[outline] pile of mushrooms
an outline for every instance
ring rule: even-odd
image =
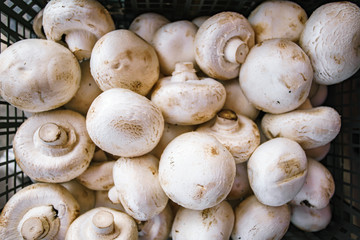
[[[157,13],[146,13],[135,18],[128,29],[117,29],[105,7],[95,0],[51,0],[34,21],[34,28],[41,39],[25,39],[13,44],[0,54],[0,95],[16,108],[33,113],[16,132],[13,144],[16,161],[25,174],[36,183],[22,189],[9,199],[0,216],[0,239],[167,239],[171,236],[173,240],[190,239],[281,239],[291,224],[302,230],[311,232],[325,229],[331,220],[331,199],[335,191],[335,181],[331,173],[320,161],[325,158],[341,127],[341,115],[333,108],[323,105],[327,96],[327,85],[338,83],[352,76],[360,67],[360,8],[355,4],[347,2],[333,2],[319,7],[308,17],[299,4],[288,1],[274,1],[261,4],[247,18],[240,13],[229,11],[187,20],[172,21]]]

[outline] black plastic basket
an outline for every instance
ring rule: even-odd
[[[334,107],[342,116],[342,125],[341,132],[333,142],[329,153],[322,163],[327,166],[333,175],[336,185],[335,194],[331,201],[333,212],[332,221],[326,229],[315,233],[306,233],[299,230],[295,227],[291,226],[284,239],[295,240],[295,239],[334,240],[360,239],[360,110],[360,70],[354,76],[340,84],[328,87],[329,94],[325,105]],[[223,11],[235,11],[247,16],[262,0],[254,0],[160,0],[156,1],[142,0],[99,0],[109,11],[112,15],[117,28],[127,28],[132,20],[138,15],[145,12],[156,12],[161,14],[173,21],[186,19],[190,20],[200,15],[211,15]],[[0,98],[0,209],[2,209],[9,198],[22,188],[32,183],[16,164],[12,151],[12,140],[17,129],[26,118],[23,112],[13,107]],[[37,13],[46,5],[47,0],[3,0],[0,2],[1,22],[0,28],[1,34],[1,51],[13,43],[22,39],[36,37],[32,30],[32,21]],[[307,11],[308,15],[319,6],[330,1],[294,0]],[[359,0],[355,0],[354,3],[360,5]]]

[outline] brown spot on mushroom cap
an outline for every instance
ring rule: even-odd
[[[280,39],[278,42],[278,47],[281,49],[286,49],[290,45],[288,41],[283,39]]]
[[[133,137],[141,137],[144,131],[143,127],[142,126],[138,124],[132,123],[122,120],[114,119],[113,121],[112,119],[111,125],[116,129],[126,134],[128,134],[132,136]]]

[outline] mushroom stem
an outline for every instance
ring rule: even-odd
[[[249,49],[246,43],[239,38],[235,37],[237,38],[233,38],[228,41],[224,49],[224,56],[226,60],[232,63],[236,63],[240,64],[244,62],[247,55],[249,51]]]
[[[113,214],[107,211],[101,210],[102,211],[98,211],[92,218],[93,228],[97,234],[102,235],[106,235],[110,234],[114,232],[114,218]]]
[[[78,60],[89,59],[91,55],[92,50],[95,44],[98,39],[95,35],[90,32],[82,30],[79,30],[75,31],[71,31],[65,35],[65,42],[67,43],[68,47],[74,54]]]
[[[238,131],[240,127],[241,127],[239,122],[236,113],[230,110],[222,110],[217,114],[215,122],[212,128],[219,130],[220,129],[226,131],[232,131],[230,132]]]
[[[40,127],[38,134],[39,134],[39,138],[45,143],[49,145],[56,146],[64,145],[68,142],[68,137],[66,131],[60,126],[54,123],[46,123]]]
[[[192,62],[180,62],[182,63],[177,63],[175,66],[175,70],[172,74],[172,81],[177,82],[183,82],[189,80],[197,80],[198,78]]]
[[[31,240],[42,239],[44,235],[45,236],[46,236],[49,230],[49,224],[46,219],[45,217],[32,217],[24,221],[21,228],[21,234],[25,240]]]

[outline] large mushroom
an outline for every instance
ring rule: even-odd
[[[244,61],[249,51],[255,43],[255,36],[254,31],[246,18],[241,14],[233,12],[221,12],[210,17],[202,24],[196,33],[194,47],[196,63],[199,65],[200,69],[210,77],[221,80],[227,80],[235,78],[239,75],[239,70],[240,66]]]
[[[39,112],[51,110],[59,107],[70,101],[80,87],[81,72],[79,64],[77,60],[71,52],[65,47],[52,41],[41,39],[26,39],[17,42],[11,45],[0,54],[0,93],[3,99],[19,109],[29,112]]]
[[[5,240],[32,239],[46,239],[63,240],[68,229],[73,220],[79,215],[79,204],[71,194],[70,192],[60,185],[49,183],[36,183],[22,189],[12,196],[6,204],[0,215],[0,238]]]
[[[92,49],[97,40],[102,36],[111,31],[115,30],[115,26],[111,16],[105,7],[95,0],[77,0],[73,1],[63,0],[52,0],[46,4],[43,14],[43,27],[47,39],[59,42],[64,39],[68,47],[75,55],[80,60],[86,59],[90,58]]]
[[[53,182],[66,182],[75,178],[85,171],[89,165],[95,150],[95,146],[88,135],[85,124],[85,117],[78,113],[70,110],[55,110],[36,114],[30,117],[20,126],[15,135],[13,142],[13,146],[16,160],[22,170],[31,178],[36,181]]]

